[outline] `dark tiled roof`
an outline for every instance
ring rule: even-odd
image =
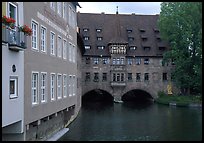
[[[84,41],[84,45],[91,45],[91,50],[86,50],[84,55],[110,55],[108,45],[112,43],[128,43],[128,46],[135,46],[138,48],[135,50],[130,51],[127,47],[127,56],[156,56],[160,55],[165,51],[169,49],[168,43],[160,39],[159,28],[158,30],[157,22],[160,15],[137,15],[129,14],[131,15],[123,14],[108,14],[100,13],[102,14],[86,13],[77,13],[78,26],[80,29],[80,33],[81,37],[88,36],[90,40]],[[97,45],[105,46],[105,49],[101,50],[97,49]],[[102,37],[104,38],[100,41],[97,40],[97,37]],[[150,47],[150,50],[145,51],[145,47]],[[159,47],[165,47],[165,50],[159,49]],[[88,29],[88,31],[83,31],[84,27]],[[101,32],[97,32],[96,29],[101,29]]]

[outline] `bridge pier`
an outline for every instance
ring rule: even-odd
[[[114,102],[117,103],[123,103],[122,99],[121,101],[122,97],[122,91],[124,88],[119,87],[115,87],[113,88],[113,92]]]

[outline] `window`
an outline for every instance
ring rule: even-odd
[[[102,77],[102,81],[107,81],[107,73],[103,73]]]
[[[73,81],[72,82],[72,86],[73,96],[77,95],[76,94],[76,79],[74,74],[72,79]]]
[[[62,7],[61,2],[57,2],[57,12],[61,17],[62,13]]]
[[[84,40],[88,41],[86,40],[89,40],[89,38],[90,37],[86,36],[85,35]]]
[[[94,64],[98,64],[99,62],[99,58],[95,58],[97,57],[93,58],[94,60]]]
[[[101,31],[102,33],[102,29],[96,29],[96,32],[100,33]]]
[[[46,28],[42,26],[41,27],[41,50],[42,52],[46,52]]]
[[[116,77],[117,82],[120,82],[120,73],[118,73],[117,72]]]
[[[128,41],[133,41],[134,39],[134,37],[128,37]]]
[[[85,81],[90,81],[90,72],[86,72]]]
[[[113,73],[113,80],[115,83],[116,79],[116,73]]]
[[[132,33],[132,30],[130,29],[127,30],[128,33]]]
[[[88,28],[84,28],[83,31],[86,32],[90,30]]]
[[[66,16],[66,6],[65,2],[62,2],[62,7],[63,7],[62,11],[63,9],[62,16],[65,20]]]
[[[55,2],[50,2],[50,5],[51,9],[55,11]]]
[[[50,32],[50,49],[51,55],[55,55],[55,34],[52,32]]]
[[[97,46],[97,49],[101,49],[99,50],[105,49],[105,46]]]
[[[58,38],[58,42],[57,46],[58,44],[58,49],[57,53],[58,57],[61,57],[62,55],[62,39],[59,35]]]
[[[41,102],[46,102],[46,75],[48,74],[44,73],[41,73]]]
[[[90,58],[88,57],[86,57],[86,64],[90,64]]]
[[[104,38],[101,37],[97,37],[97,40],[100,41]]]
[[[34,73],[33,71],[32,76],[32,85],[31,83],[32,87],[31,93],[32,92],[31,94],[32,96],[32,104],[35,105],[33,104],[38,104],[38,73]]]
[[[75,62],[75,58],[76,60],[75,54],[76,56],[76,49],[74,45],[73,44],[72,55],[72,60],[74,64]]]
[[[36,22],[32,21],[31,25],[32,29],[32,47],[33,49],[38,50],[38,45],[37,47],[38,44],[38,40],[37,42],[38,36],[37,38],[38,24]]]
[[[60,99],[62,98],[62,76],[63,75],[59,74],[57,76],[57,98]]]
[[[167,81],[167,73],[163,73],[163,79],[162,77],[163,81]]]
[[[114,66],[116,63],[116,58],[115,59],[114,57],[112,62]]]
[[[97,82],[99,81],[99,73],[94,73],[94,80],[92,81]]]
[[[19,97],[18,96],[18,78],[16,77],[11,76],[10,79],[10,83],[9,87],[10,91],[10,99],[15,98]]]
[[[66,40],[63,40],[63,59],[67,59],[67,44]]]
[[[55,74],[53,73],[51,73],[51,75],[50,79],[51,77],[50,82],[51,82],[50,85],[50,91],[51,97],[51,101],[55,100]]]
[[[144,80],[147,81],[149,80],[149,73],[145,73],[144,76]]]
[[[126,64],[124,62],[124,58],[121,58],[121,65],[122,65]]]
[[[69,87],[69,91],[68,89],[69,93],[69,96],[72,96],[72,85],[71,87],[72,83],[71,85],[72,81],[72,75],[69,75],[69,82],[68,80]]]
[[[108,58],[103,58],[103,64],[108,64]]]
[[[136,65],[140,65],[141,63],[141,58],[136,58]]]
[[[67,75],[65,73],[63,76],[63,97],[66,98],[67,96]]]
[[[141,73],[136,73],[136,82],[137,82],[141,81],[141,77],[140,79],[141,76]]]
[[[121,73],[121,82],[123,82],[125,77],[124,78],[124,73]]]
[[[8,11],[9,9],[8,14],[9,12],[9,17],[15,19],[16,22],[15,23],[16,27],[17,25],[17,6],[12,3],[9,2],[8,7]]]
[[[132,65],[133,63],[133,59],[131,58],[127,58],[128,65]]]
[[[144,47],[144,51],[150,51],[150,47]]]
[[[130,46],[130,48],[129,46],[130,50],[136,50],[136,46]]]
[[[144,64],[148,65],[149,63],[149,59],[147,58],[145,59],[144,60]]]
[[[116,60],[116,64],[119,65],[120,65],[120,58],[117,58]]]
[[[85,47],[86,51],[87,49],[91,49],[91,46],[86,45]]]
[[[132,81],[132,73],[128,73],[128,81]]]
[[[71,63],[72,59],[72,45],[73,44],[69,43],[69,60]]]

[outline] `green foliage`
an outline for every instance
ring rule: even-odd
[[[168,40],[170,43],[171,50],[164,54],[164,62],[168,62],[173,59],[176,66],[175,67],[174,71],[172,71],[172,77],[176,85],[182,89],[190,89],[190,91],[194,91],[196,93],[202,93],[202,35],[202,2],[163,2],[161,5],[161,11],[158,24],[160,29],[161,35],[162,38]]]

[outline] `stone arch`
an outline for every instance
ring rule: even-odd
[[[109,92],[107,90],[101,89],[91,89],[89,90],[85,93],[82,95],[82,101],[84,100],[89,101],[87,100],[91,100],[93,99],[95,101],[102,100],[104,97],[104,100],[108,99],[106,100],[112,100],[113,102],[113,95]]]
[[[129,97],[127,96],[132,97],[130,96],[134,97],[133,96],[136,97],[137,97],[137,96],[137,95],[135,96],[135,94],[139,94],[138,95],[138,97],[142,98],[141,97],[143,96],[142,93],[143,95],[144,93],[144,98],[147,98],[151,100],[154,100],[154,96],[148,91],[143,89],[138,88],[135,88],[131,89],[125,92],[121,95],[121,100],[127,100],[125,99]]]

